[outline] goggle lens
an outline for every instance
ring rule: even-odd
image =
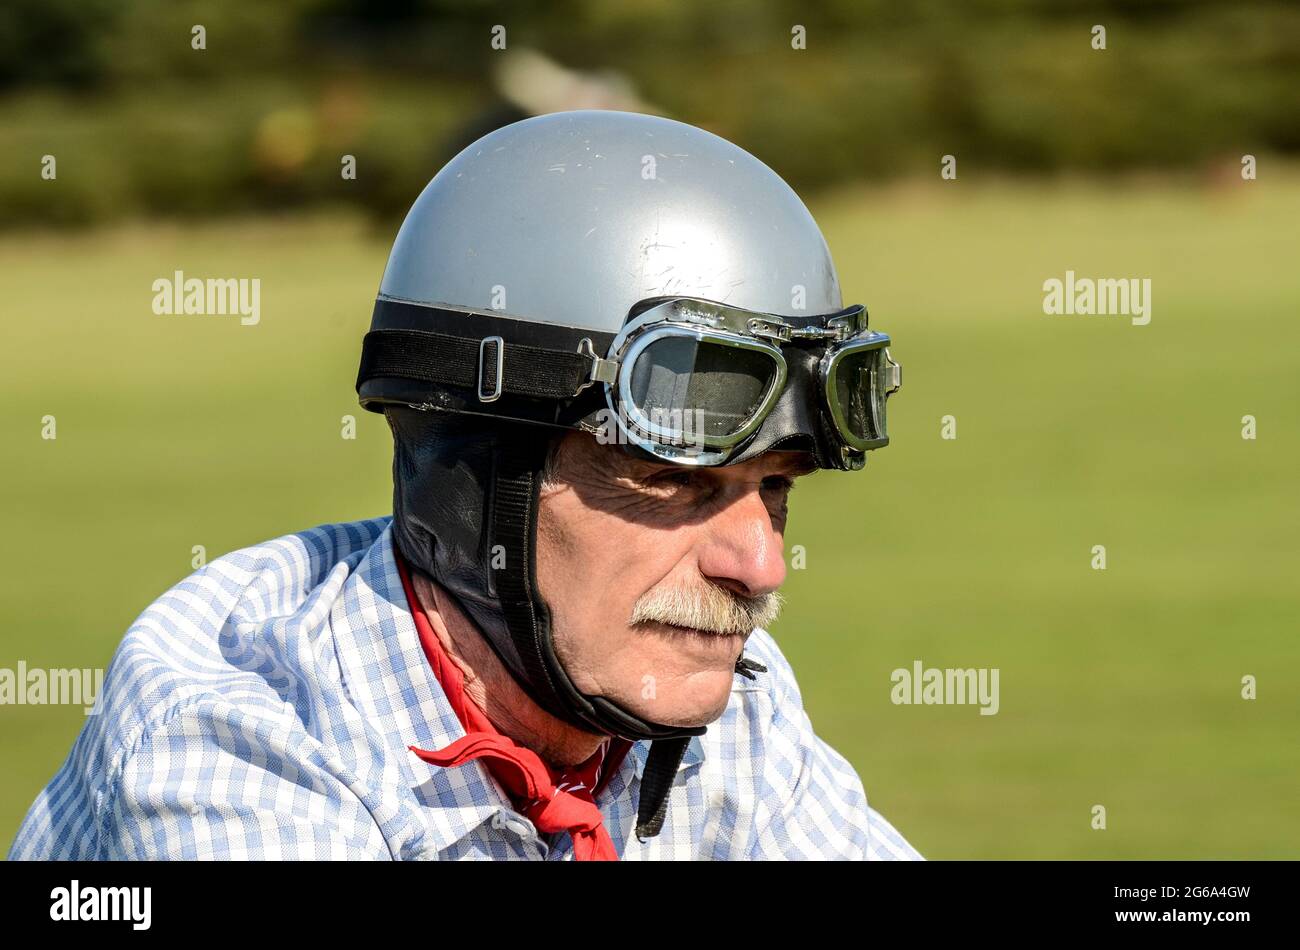
[[[829,387],[828,398],[833,400],[839,409],[837,421],[846,435],[862,443],[878,440],[885,434],[885,415],[883,348],[858,350],[843,356],[837,363]]]
[[[629,409],[638,425],[659,441],[712,447],[744,433],[770,401],[781,368],[771,353],[682,335],[665,334],[648,342],[634,358],[628,380]]]

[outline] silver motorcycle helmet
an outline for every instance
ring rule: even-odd
[[[637,832],[642,838],[659,833],[670,787],[688,739],[707,730],[653,723],[606,699],[577,691],[554,651],[548,607],[537,588],[534,566],[538,491],[549,448],[565,429],[578,429],[642,457],[683,465],[731,465],[775,448],[806,450],[824,468],[861,469],[868,451],[887,445],[886,400],[901,384],[887,336],[869,329],[863,305],[845,306],[827,243],[803,202],[775,172],[738,146],[694,126],[645,114],[578,110],[535,117],[496,130],[464,149],[429,182],[405,218],[389,256],[364,344],[356,388],[363,407],[386,413],[394,435],[394,540],[403,556],[453,595],[530,697],[548,712],[583,729],[653,743],[642,780]],[[742,656],[736,674],[752,678],[762,667]]]

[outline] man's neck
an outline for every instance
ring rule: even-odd
[[[418,571],[412,571],[412,583],[417,597],[442,648],[463,674],[465,697],[481,710],[499,732],[535,752],[550,765],[561,767],[581,763],[594,754],[607,737],[580,729],[558,719],[538,706],[519,685],[475,626],[437,584]]]

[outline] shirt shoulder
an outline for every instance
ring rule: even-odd
[[[271,697],[282,707],[279,676],[292,673],[302,664],[285,648],[298,633],[318,631],[351,571],[390,520],[384,519],[323,525],[240,549],[215,559],[177,584],[148,606],[128,630],[107,670],[102,723],[120,726],[127,737],[199,696],[235,695],[245,704],[259,696]]]
[[[92,711],[62,767],[33,803],[13,844],[10,858],[96,858],[101,816],[111,802],[112,790],[128,761],[159,732],[188,729],[179,720],[204,706],[237,710],[242,722],[268,724],[280,731],[292,731],[300,714],[294,696],[332,660],[325,620],[349,573],[389,524],[390,518],[323,525],[227,553],[192,573],[157,598],[133,622],[112,656]]]

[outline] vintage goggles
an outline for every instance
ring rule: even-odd
[[[866,309],[859,304],[831,314],[795,317],[752,311],[701,298],[661,297],[641,301],[618,333],[532,322],[499,314],[427,306],[380,297],[364,346],[357,387],[363,405],[379,411],[385,402],[591,430],[599,440],[631,444],[655,458],[685,465],[719,465],[738,460],[799,435],[810,438],[833,467],[860,468],[866,451],[887,445],[886,400],[901,384],[901,368],[889,355],[889,336],[868,329]]]
[[[827,419],[844,447],[858,453],[887,445],[886,401],[901,386],[901,369],[888,352],[889,336],[867,329],[867,313],[861,304],[821,317],[799,318],[757,313],[698,298],[672,298],[650,307],[628,323],[612,342],[607,359],[595,358],[591,378],[605,384],[607,408],[621,435],[656,457],[684,464],[719,465],[761,427],[786,387],[789,366],[783,351],[793,346],[825,348],[816,364],[815,381]]]

